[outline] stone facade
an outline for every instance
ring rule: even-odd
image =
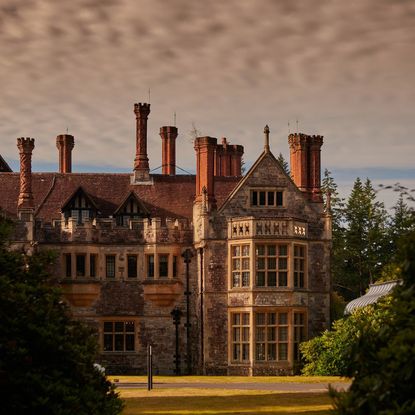
[[[150,343],[153,348],[155,374],[187,373],[189,366],[193,374],[269,375],[294,373],[298,356],[298,344],[329,327],[331,218],[324,210],[320,190],[320,158],[321,136],[290,135],[292,178],[288,176],[270,151],[268,127],[263,152],[246,175],[241,177],[242,146],[229,144],[225,138],[220,145],[214,137],[199,137],[195,141],[197,175],[176,176],[175,155],[176,127],[162,127],[163,175],[150,174],[147,153],[147,120],[150,110],[150,104],[136,104],[134,108],[137,124],[136,149],[133,174],[90,174],[72,173],[73,136],[58,136],[60,173],[31,173],[31,160],[34,143],[31,139],[19,139],[22,173],[0,172],[1,212],[17,220],[13,247],[30,254],[36,250],[51,250],[57,254],[52,276],[61,286],[63,295],[75,317],[82,319],[95,328],[100,346],[99,362],[111,373],[144,374],[146,369],[146,348]],[[173,323],[172,310],[182,311],[177,333],[179,356],[176,356],[176,328]]]

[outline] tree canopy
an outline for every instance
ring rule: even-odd
[[[0,217],[0,381],[3,395],[2,406],[4,413],[16,414],[20,413],[63,414],[99,414],[110,415],[119,413],[122,408],[122,403],[110,382],[94,366],[97,349],[96,337],[91,329],[80,322],[71,319],[69,310],[62,300],[59,290],[53,287],[48,278],[47,270],[54,258],[48,253],[36,254],[30,257],[22,253],[9,251],[6,240],[12,224]]]

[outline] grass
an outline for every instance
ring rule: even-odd
[[[214,384],[221,383],[326,383],[343,382],[348,383],[349,379],[332,376],[252,376],[248,377],[244,376],[153,376],[153,384],[162,383],[167,383],[171,384],[180,383],[187,383],[191,384],[200,383],[210,383]],[[147,376],[107,376],[113,382],[118,380],[119,383],[147,383]]]
[[[275,415],[279,414],[318,415],[329,415],[332,408],[331,401],[327,393],[277,393],[272,391],[250,390],[229,390],[181,388],[182,389],[160,389],[149,392],[142,389],[135,389],[121,390],[120,393],[126,405],[122,415],[189,415],[193,414],[214,415]]]
[[[118,389],[126,405],[122,415],[189,415],[193,414],[212,415],[266,415],[270,414],[327,415],[331,414],[332,404],[327,392],[286,392],[261,389],[261,384],[274,383],[331,383],[348,382],[347,379],[336,377],[307,377],[303,376],[291,377],[251,377],[185,376],[181,377],[171,376],[156,376],[153,380],[155,388],[149,392],[144,388]],[[256,390],[251,390],[192,387],[192,385],[204,383],[211,384],[253,383],[257,383]],[[145,376],[109,376],[110,380],[118,379],[119,383],[146,383],[147,379]],[[157,384],[169,383],[168,388],[157,388]],[[190,384],[183,387],[174,387],[175,383]]]

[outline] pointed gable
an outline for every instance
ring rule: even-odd
[[[83,223],[85,219],[91,219],[97,216],[99,212],[98,208],[96,204],[90,195],[80,186],[67,200],[63,205],[61,210],[67,220],[69,218],[75,219],[79,223]]]
[[[0,172],[12,172],[12,170],[8,164],[0,154]]]
[[[117,220],[117,224],[121,226],[127,226],[130,219],[136,219],[150,216],[149,210],[145,206],[138,196],[132,191],[130,191],[116,210],[114,214]]]
[[[292,216],[297,217],[302,216],[304,209],[308,209],[308,204],[305,196],[296,186],[272,153],[268,151],[264,151],[248,172],[231,193],[220,209],[220,212],[228,216],[256,216],[269,217],[273,216],[288,217]]]

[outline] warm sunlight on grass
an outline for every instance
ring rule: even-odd
[[[187,383],[191,384],[198,383],[211,383],[215,384],[220,383],[324,383],[345,382],[349,382],[349,380],[345,378],[330,376],[268,376],[264,377],[256,376],[251,377],[239,376],[154,376],[153,381],[155,383]],[[108,376],[109,380],[114,381],[118,380],[121,383],[129,382],[134,383],[147,383],[147,376]]]
[[[126,406],[122,415],[133,415],[137,414],[150,415],[187,415],[194,414],[217,415],[253,415],[257,414],[262,415],[280,414],[327,415],[332,407],[330,399],[327,393],[277,393],[273,391],[247,390],[204,389],[182,388],[178,389],[156,389],[150,392],[143,389],[136,389],[120,390],[121,397],[125,400]]]

